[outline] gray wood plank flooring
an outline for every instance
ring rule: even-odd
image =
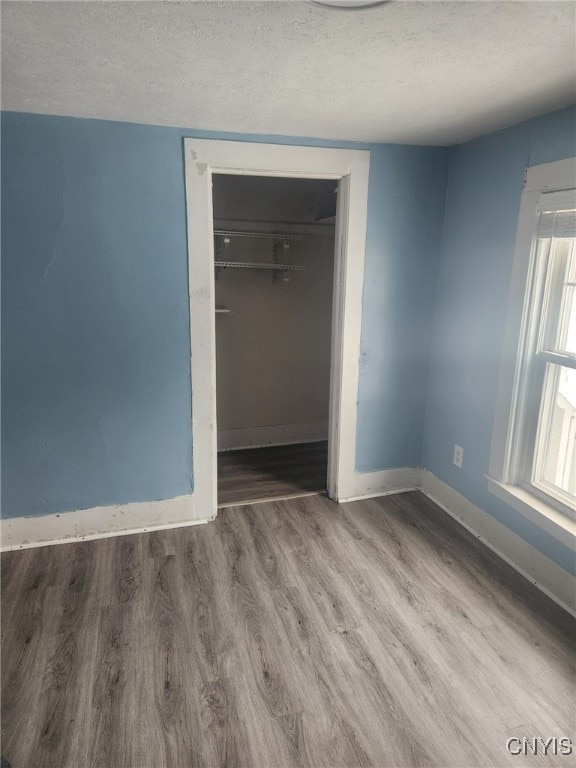
[[[327,440],[311,443],[248,449],[218,453],[218,504],[224,506],[265,499],[280,498],[325,491],[327,485],[327,467],[328,447]]]
[[[573,757],[513,756],[506,749],[507,738],[575,736],[574,620],[417,492],[379,499],[338,505],[323,495],[225,509],[209,525],[6,553],[2,557],[2,753],[14,768],[148,768],[203,766],[289,767],[296,766],[573,766]]]

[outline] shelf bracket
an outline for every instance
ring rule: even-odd
[[[276,269],[278,262],[278,252],[279,242],[275,241],[273,244],[273,264]],[[272,282],[275,283],[277,282],[277,277],[278,273],[275,268],[272,273]]]
[[[273,249],[273,263],[276,268],[278,264],[278,253],[281,247],[284,256],[290,248],[290,245],[285,237],[274,242]],[[288,270],[276,269],[273,272],[273,283],[277,282],[279,273],[281,273],[283,282],[289,282]]]
[[[223,244],[227,246],[230,242],[229,236],[222,235],[218,235],[216,239],[216,253],[215,280],[220,281],[222,273],[225,267],[218,263],[223,261],[222,256],[222,246]]]

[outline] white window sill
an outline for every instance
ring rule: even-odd
[[[559,510],[519,487],[502,483],[486,475],[489,491],[571,550],[576,552],[576,521]]]

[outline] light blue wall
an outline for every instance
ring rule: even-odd
[[[3,487],[3,515],[29,515],[182,495],[192,489],[185,210],[182,174],[182,153],[178,133],[118,124],[4,113],[2,119],[2,141]]]
[[[363,470],[420,464],[427,334],[431,298],[428,288],[434,270],[443,202],[447,155],[445,149],[363,145],[272,136],[248,136],[5,112],[2,116],[2,353],[2,424],[3,516],[40,515],[95,506],[173,497],[192,491],[186,228],[182,137],[187,136],[371,149],[371,166],[357,448],[358,468]]]
[[[409,147],[383,146],[371,154],[370,203],[367,234],[359,392],[356,466],[358,471],[364,472],[396,467],[419,467],[421,458],[434,291],[444,206],[448,150]]]
[[[435,322],[429,383],[423,456],[423,465],[567,570],[574,571],[574,554],[488,492],[485,477],[488,471],[492,431],[517,222],[525,167],[576,155],[576,108],[572,107],[486,136],[451,150],[442,250],[437,283]],[[464,468],[458,469],[452,463],[454,443],[464,447]]]

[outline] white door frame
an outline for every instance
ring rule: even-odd
[[[336,500],[350,497],[354,488],[357,404],[370,152],[363,151],[186,138],[184,142],[188,241],[188,264],[190,311],[193,465],[195,508],[199,516],[212,519],[217,515],[217,449],[215,307],[212,178],[213,173],[339,180],[339,187],[336,232],[330,387],[328,485],[329,496]]]

